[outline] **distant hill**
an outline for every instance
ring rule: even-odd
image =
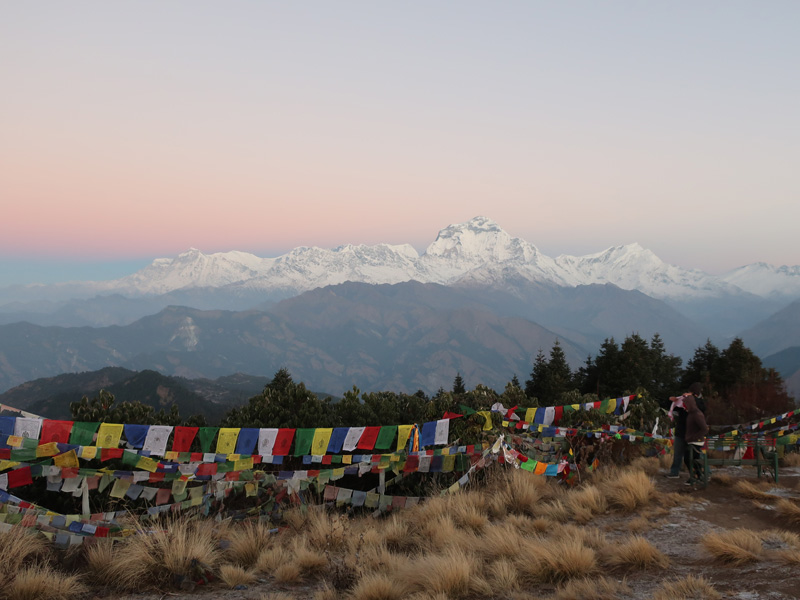
[[[785,382],[787,390],[796,400],[800,400],[800,346],[794,346],[783,350],[775,354],[765,357],[762,362],[764,366],[773,368],[780,373]]]
[[[800,346],[800,299],[791,303],[768,318],[760,322],[751,328],[739,334],[747,346],[760,356],[767,356],[795,346]]]
[[[139,372],[117,367],[91,372],[65,374],[24,383],[0,395],[0,403],[27,410],[48,418],[70,419],[69,403],[81,400],[84,395],[91,398],[103,389],[113,394],[117,403],[138,401],[154,407],[157,411],[163,408],[168,412],[175,403],[182,417],[187,418],[194,414],[203,414],[210,423],[217,422],[231,406],[244,403],[251,397],[260,393],[269,378],[237,374],[214,380],[190,380],[183,378],[166,376],[151,370]]]

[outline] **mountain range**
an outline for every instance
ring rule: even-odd
[[[0,375],[0,391],[36,377],[115,365],[187,376],[217,377],[239,371],[268,376],[284,365],[311,387],[337,394],[354,385],[411,391],[449,386],[457,370],[470,381],[496,385],[529,371],[532,355],[559,339],[574,367],[596,351],[603,338],[660,334],[670,352],[687,357],[708,338],[720,344],[738,335],[763,357],[800,344],[795,305],[800,297],[800,267],[775,267],[760,262],[717,276],[668,264],[635,242],[585,256],[547,257],[531,243],[511,236],[487,217],[444,228],[421,255],[411,245],[346,245],[331,249],[300,247],[274,259],[241,252],[205,254],[194,248],[173,258],[162,258],[128,276],[116,280],[0,288]]]

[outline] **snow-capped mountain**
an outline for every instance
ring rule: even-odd
[[[637,290],[656,298],[703,297],[742,293],[737,287],[699,270],[689,270],[665,263],[652,252],[636,243],[614,247],[601,252],[581,257],[562,255],[556,258],[556,262],[563,272],[567,274],[567,281],[572,285],[596,283],[612,283],[623,289]]]
[[[762,297],[779,297],[796,298],[800,297],[800,266],[783,266],[777,267],[762,262],[758,262],[735,269],[721,276],[721,279],[744,290]]]
[[[492,220],[485,217],[475,217],[469,221],[444,228],[421,255],[411,245],[346,245],[331,249],[300,247],[276,258],[262,258],[249,253],[236,251],[210,254],[192,248],[174,258],[160,258],[136,273],[114,281],[86,282],[84,295],[78,294],[82,284],[73,283],[54,286],[29,286],[28,290],[39,299],[46,297],[49,288],[61,295],[69,290],[73,298],[99,294],[119,293],[129,297],[147,297],[194,290],[215,290],[222,293],[286,297],[317,288],[349,281],[376,284],[391,284],[414,280],[422,283],[500,285],[511,279],[573,287],[582,285],[611,283],[623,289],[639,291],[655,298],[676,301],[732,296],[800,296],[800,267],[774,267],[760,263],[741,268],[721,277],[666,264],[650,251],[635,243],[610,248],[602,252],[579,257],[564,255],[554,258],[544,255],[530,242],[511,236]]]

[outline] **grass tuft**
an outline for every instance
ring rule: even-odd
[[[566,582],[558,587],[552,600],[617,600],[622,595],[630,592],[629,586],[623,581],[619,581],[605,577],[601,576],[600,577],[574,579]]]
[[[776,502],[776,509],[779,515],[786,521],[794,525],[800,525],[800,507],[794,502],[788,499],[782,498]]]
[[[257,561],[262,552],[269,546],[271,540],[269,530],[265,525],[257,522],[247,522],[229,531],[230,543],[225,552],[225,558],[231,562],[246,568],[252,567]]]
[[[736,482],[733,487],[735,491],[744,497],[757,500],[765,500],[772,501],[777,499],[777,497],[762,490],[756,485],[751,482],[745,480],[741,480]]]
[[[668,557],[644,538],[640,536],[633,536],[627,540],[610,545],[604,560],[605,564],[613,568],[623,570],[644,570],[652,568],[665,569],[669,563]]]
[[[652,480],[642,470],[628,470],[618,472],[616,477],[606,479],[601,482],[601,488],[608,500],[609,504],[627,512],[632,512],[637,509],[648,504],[650,500],[655,494],[655,486]]]
[[[800,467],[800,452],[788,452],[784,454],[783,461],[783,466],[788,467]]]
[[[232,589],[240,585],[249,585],[256,581],[256,577],[254,573],[246,570],[237,565],[229,564],[225,564],[220,567],[219,572],[219,577],[225,585]]]
[[[763,546],[760,538],[754,531],[740,528],[727,531],[710,533],[703,537],[701,541],[706,550],[719,561],[740,565],[752,561],[757,561],[763,552]]]
[[[721,597],[720,593],[716,591],[708,580],[701,576],[696,576],[690,575],[682,579],[678,579],[665,582],[662,585],[654,594],[652,600],[719,600]]]
[[[407,596],[407,590],[403,582],[396,581],[386,574],[380,573],[370,573],[361,578],[355,586],[349,593],[348,597],[352,600],[400,600]]]
[[[87,590],[76,575],[64,575],[55,571],[47,564],[26,567],[17,572],[12,581],[5,586],[2,592],[4,597],[15,600],[70,600],[85,593]]]

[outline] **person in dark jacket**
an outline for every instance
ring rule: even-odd
[[[691,475],[685,484],[690,485],[703,479],[704,463],[702,454],[706,436],[709,429],[704,416],[698,405],[699,400],[689,393],[684,399],[684,408],[686,412],[686,427],[684,439],[687,445],[686,450],[687,467]]]
[[[675,407],[673,411],[675,418],[673,452],[674,456],[670,471],[665,477],[672,478],[679,478],[681,463],[685,463],[692,478],[692,468],[688,451],[686,437],[688,413],[686,409],[686,401],[691,398],[690,402],[703,414],[705,410],[705,403],[702,399],[702,384],[696,382],[691,385],[688,392],[682,396],[669,398]]]

